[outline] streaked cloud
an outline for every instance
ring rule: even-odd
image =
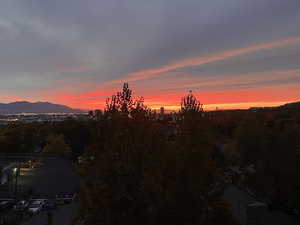
[[[271,71],[254,73],[236,74],[232,74],[212,75],[200,77],[184,77],[175,79],[170,81],[168,85],[161,87],[163,90],[178,89],[185,89],[187,88],[191,89],[196,88],[200,90],[205,90],[209,89],[213,90],[238,89],[246,89],[254,87],[267,86],[278,86],[288,84],[300,83],[300,69],[298,70],[276,71]]]
[[[130,74],[127,79],[129,81],[133,81],[150,78],[153,76],[158,76],[159,74],[178,69],[185,67],[198,66],[207,64],[213,62],[220,61],[228,59],[256,51],[261,51],[274,48],[282,47],[287,45],[291,45],[300,44],[300,37],[292,38],[291,39],[283,40],[262,44],[248,47],[240,49],[236,49],[223,52],[216,53],[205,57],[193,58],[187,59],[168,65],[159,68],[148,70],[138,72]]]
[[[33,0],[2,0],[0,10],[0,102],[7,102],[14,99],[36,101],[51,101],[82,108],[92,108],[103,107],[104,100],[119,89],[123,82],[128,82],[138,96],[143,95],[150,105],[155,108],[164,105],[175,108],[181,97],[191,88],[207,104],[231,104],[261,101],[266,102],[281,102],[297,100],[300,96],[295,87],[299,87],[300,33],[300,0],[255,0],[249,1],[225,0],[155,0],[151,1],[131,0],[87,0],[53,0],[49,1]]]

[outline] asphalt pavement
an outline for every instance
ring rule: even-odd
[[[62,158],[53,158],[44,160],[42,165],[38,167],[31,170],[25,171],[24,174],[19,177],[18,184],[18,188],[20,192],[27,189],[32,188],[34,193],[52,194],[67,193],[73,193],[79,191],[79,176],[73,171],[72,167],[71,162]]]
[[[247,223],[247,208],[249,204],[256,202],[256,200],[250,196],[244,191],[239,189],[235,186],[234,185],[230,185],[225,189],[223,198],[229,202],[231,204],[232,208],[233,215],[237,218],[241,225],[246,225]],[[274,211],[266,210],[262,218],[261,225],[299,225],[300,223],[300,218],[290,215],[288,215],[282,212],[277,210],[272,210]]]
[[[73,171],[71,163],[67,160],[60,158],[55,158],[51,159],[46,159],[41,166],[31,171],[32,174],[30,183],[26,180],[26,176],[23,176],[23,184],[29,186],[27,185],[31,185],[34,193],[52,194],[67,193],[73,193],[79,191],[79,176]],[[72,221],[78,214],[79,204],[76,202],[71,203],[73,204],[63,206],[59,206],[58,210],[53,210],[53,225],[70,225]],[[47,224],[47,211],[45,211],[34,217],[25,225],[38,225]],[[22,179],[20,182],[22,183]]]

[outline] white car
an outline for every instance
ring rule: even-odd
[[[31,202],[31,203],[28,208],[28,211],[31,213],[35,214],[41,212],[44,207],[44,206],[46,202],[45,200],[38,200]]]
[[[29,203],[30,202],[24,200],[17,202],[14,206],[14,210],[17,211],[22,211],[26,209],[27,207],[28,209]]]

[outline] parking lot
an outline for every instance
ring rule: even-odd
[[[48,217],[48,212],[51,211],[53,216],[53,221],[55,225],[64,224],[70,224],[72,220],[76,215],[78,208],[78,202],[74,200],[79,190],[79,177],[74,173],[70,162],[61,158],[48,158],[43,160],[42,164],[35,168],[22,169],[18,178],[17,187],[17,199],[22,199],[31,200],[30,204],[34,204],[38,203],[42,204],[46,204],[47,199],[52,199],[51,201],[58,205],[59,207],[46,210],[47,207],[45,207],[33,216],[29,218],[27,218],[28,213],[23,213],[17,212],[12,208],[5,210],[1,210],[0,217],[4,218],[13,216],[14,217],[18,216],[23,217],[28,220],[24,224],[28,225],[41,224],[46,224]],[[15,180],[12,180],[5,188],[1,188],[0,194],[0,198],[15,198]],[[46,199],[45,202],[33,202],[32,198],[39,199]],[[62,204],[66,195],[69,200],[64,202],[68,204]],[[28,212],[28,208],[27,206],[26,212]]]

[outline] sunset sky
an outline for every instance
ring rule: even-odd
[[[76,108],[88,109],[103,108],[106,98],[122,88],[122,83],[127,82],[134,91],[134,96],[144,96],[147,105],[153,108],[164,107],[171,110],[178,108],[182,96],[192,90],[194,94],[208,109],[219,108],[246,108],[250,106],[272,106],[300,100],[300,0],[127,0],[0,0],[0,102],[4,103],[21,100],[34,101],[46,101],[63,104]]]

